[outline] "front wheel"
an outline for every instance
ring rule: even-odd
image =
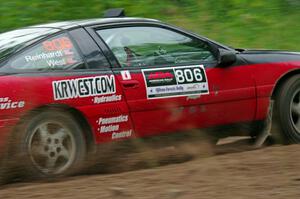
[[[20,148],[18,153],[22,158],[22,164],[31,176],[40,177],[53,177],[70,175],[75,173],[82,167],[86,152],[86,148],[85,141],[82,130],[72,115],[56,111],[45,111],[34,116],[28,121],[24,121],[19,131],[17,138]]]
[[[289,79],[285,83],[281,88],[277,96],[276,101],[276,105],[275,114],[281,131],[286,143],[300,143],[300,75],[296,75]]]

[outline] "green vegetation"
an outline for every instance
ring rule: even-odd
[[[231,46],[250,48],[259,48],[282,49],[300,51],[300,0],[219,0],[215,1],[209,0],[44,0],[0,0],[0,32],[33,24],[65,20],[88,18],[97,18],[102,17],[103,11],[109,8],[117,7],[121,7],[125,8],[128,16],[155,18],[174,24]]]

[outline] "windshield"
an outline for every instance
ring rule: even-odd
[[[60,30],[55,29],[45,28],[44,28],[28,28],[24,29],[20,29],[0,34],[0,61],[4,60],[6,57],[18,51],[23,47],[35,41],[45,37],[50,34],[52,34]]]

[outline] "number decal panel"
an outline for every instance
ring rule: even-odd
[[[146,87],[147,97],[148,99],[165,98],[183,96],[200,95],[209,94],[209,90],[208,83],[204,67],[203,65],[199,65],[195,66],[171,67],[166,68],[148,69],[143,69],[142,71],[144,78]]]

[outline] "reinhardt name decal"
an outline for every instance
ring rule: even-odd
[[[205,94],[209,94],[209,90],[208,83],[204,67],[202,64],[197,66],[192,66],[174,67],[151,69],[146,69],[142,70],[144,77],[146,86],[147,96],[148,99],[163,98],[181,96],[201,95]]]
[[[54,98],[56,100],[61,100],[86,97],[113,94],[116,92],[116,88],[115,79],[113,75],[108,76],[108,75],[104,76],[98,76],[94,77],[80,78],[65,80],[56,81],[52,82]]]

